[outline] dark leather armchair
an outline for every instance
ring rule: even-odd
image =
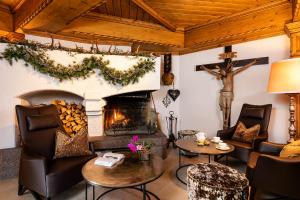
[[[251,188],[250,199],[258,199],[256,200],[271,199],[281,200],[285,199],[287,200],[300,199],[299,181],[300,179],[300,158],[280,158],[279,155],[284,145],[267,142],[261,142],[257,151],[258,152],[252,152],[248,161],[247,166],[246,175],[249,181]]]
[[[268,136],[268,127],[272,108],[272,104],[261,105],[257,105],[243,104],[241,112],[239,117],[237,123],[240,121],[244,123],[247,128],[259,124],[260,126],[260,131],[258,136],[254,138],[254,140],[252,144],[240,142],[241,141],[236,141],[231,139],[235,131],[237,124],[234,126],[226,130],[221,130],[217,132],[217,136],[218,136],[225,142],[231,144],[235,146],[235,151],[230,155],[244,162],[247,162],[249,157],[250,152],[257,148],[260,142],[267,140]]]
[[[81,169],[86,162],[96,156],[87,156],[68,158],[53,159],[55,151],[55,137],[57,129],[63,129],[61,122],[59,119],[56,107],[53,105],[34,107],[28,107],[17,105],[16,108],[17,117],[20,131],[22,144],[22,149],[20,161],[18,194],[22,195],[26,189],[30,190],[37,199],[45,198],[49,199],[59,193],[64,191],[75,184],[83,180]]]

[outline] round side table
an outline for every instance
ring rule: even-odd
[[[95,165],[94,163],[97,158],[93,159],[86,163],[82,169],[82,174],[86,182],[86,200],[88,195],[87,188],[89,183],[93,188],[93,200],[95,199],[95,186],[100,186],[105,187],[110,189],[103,193],[99,195],[96,199],[100,199],[104,196],[113,191],[126,188],[137,190],[143,193],[142,198],[144,200],[149,199],[149,200],[153,197],[158,200],[159,200],[159,197],[145,188],[147,184],[156,180],[163,174],[165,169],[163,164],[163,160],[159,157],[154,156],[148,161],[138,161],[127,156],[124,161],[124,162],[118,165],[111,168]]]

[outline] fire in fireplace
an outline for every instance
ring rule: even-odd
[[[139,134],[151,134],[156,132],[157,128],[157,115],[151,107],[150,92],[137,92],[133,93],[130,93],[118,95],[106,98],[107,104],[104,108],[104,133],[107,135],[116,135]]]
[[[121,113],[119,109],[112,109],[112,115],[111,113],[106,121],[106,126],[109,130],[109,128],[122,130],[123,128],[124,130],[133,128],[134,127],[129,124],[131,124],[131,120],[125,116],[125,115]]]

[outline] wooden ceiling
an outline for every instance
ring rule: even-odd
[[[159,13],[163,17],[171,21],[174,25],[180,29],[189,29],[194,26],[198,25],[202,25],[208,22],[227,16],[249,9],[261,6],[262,5],[273,1],[267,0],[211,0],[145,0],[145,2]]]
[[[159,24],[161,23],[141,8],[134,3],[133,1],[129,0],[107,0],[107,2],[106,3],[99,6],[92,10],[92,12],[98,13],[106,15],[113,16],[130,19],[148,22],[153,23]]]
[[[63,0],[0,0],[0,36],[10,36],[16,33],[26,33],[83,42],[94,43],[131,45],[135,49],[139,49],[140,51],[186,53],[267,37],[278,35],[285,33],[285,25],[293,20],[292,6],[296,7],[298,1],[280,0]]]

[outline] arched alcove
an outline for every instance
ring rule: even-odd
[[[22,100],[22,104],[27,105],[33,105],[46,104],[50,104],[52,100],[64,100],[68,102],[82,103],[84,99],[85,98],[77,94],[73,93],[69,91],[52,89],[51,90],[47,89],[45,90],[36,90],[25,93],[18,96],[16,97]]]

